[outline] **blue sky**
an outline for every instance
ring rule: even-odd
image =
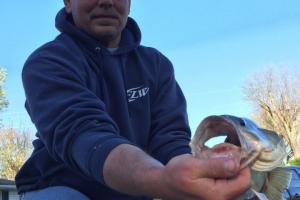
[[[177,79],[183,90],[188,102],[188,110],[191,127],[193,131],[201,120],[205,117],[212,114],[229,114],[250,117],[251,113],[251,106],[243,100],[242,87],[246,78],[250,75],[268,66],[292,68],[300,68],[300,0],[254,0],[250,1],[232,0],[221,1],[217,0],[204,1],[200,0],[181,1],[165,0],[132,0],[131,16],[138,22],[143,33],[142,44],[157,48],[173,62]],[[54,19],[57,12],[63,5],[63,1],[46,1],[30,0],[18,2],[3,0],[0,9],[0,66],[5,67],[8,73],[8,79],[5,85],[8,94],[9,106],[1,116],[6,124],[12,124],[17,128],[34,130],[24,108],[25,99],[21,81],[21,72],[23,64],[32,51],[44,43],[53,39],[58,33],[54,27]]]

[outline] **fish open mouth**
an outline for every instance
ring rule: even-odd
[[[220,136],[224,136],[226,137],[224,141],[225,143],[229,143],[240,147],[241,145],[239,137],[237,131],[236,127],[231,123],[226,120],[225,118],[218,116],[210,116],[206,118],[205,118],[198,127],[196,131],[196,133],[194,137],[196,137],[193,141],[198,147],[199,148],[208,148],[208,144],[207,146],[206,143],[207,141],[213,138],[216,138]]]
[[[246,166],[246,153],[242,151],[241,146],[240,140],[239,136],[237,132],[237,128],[224,117],[216,116],[210,116],[205,118],[198,127],[195,134],[191,144],[192,148],[194,152],[193,153],[196,157],[200,158],[219,157],[231,156],[236,155],[241,163],[245,163],[244,166]],[[225,136],[225,140],[215,144],[213,148],[210,148],[207,144],[210,140],[221,136]]]

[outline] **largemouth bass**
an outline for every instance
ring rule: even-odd
[[[215,156],[222,150],[222,154],[226,153],[226,148],[230,149],[230,153],[237,151],[233,146],[238,147],[239,154],[240,156],[241,168],[248,166],[251,168],[252,188],[241,196],[236,199],[237,200],[257,198],[261,200],[283,200],[282,193],[289,185],[291,178],[291,172],[281,167],[283,162],[287,155],[286,146],[282,138],[275,132],[260,128],[252,121],[246,118],[241,118],[229,115],[222,115],[220,116],[210,116],[204,119],[199,125],[192,139],[191,144],[192,151],[195,156],[201,158],[209,158],[210,154]],[[205,145],[208,140],[218,136],[226,136],[224,143],[211,148]]]

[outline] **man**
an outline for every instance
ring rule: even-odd
[[[234,158],[228,157],[205,160],[196,159],[191,155],[189,146],[190,134],[186,113],[186,103],[183,95],[175,80],[172,66],[169,60],[155,49],[140,45],[140,31],[134,20],[128,17],[130,6],[130,0],[64,0],[65,6],[57,15],[56,26],[61,33],[56,39],[36,50],[25,63],[22,76],[26,95],[26,107],[33,122],[36,126],[38,139],[34,141],[34,152],[16,176],[16,183],[22,200],[44,199],[78,199],[147,200],[155,197],[174,200],[218,199],[223,200],[232,198],[247,189],[250,183],[249,169],[239,170],[239,162]]]

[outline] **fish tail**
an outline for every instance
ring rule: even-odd
[[[264,190],[264,192],[269,199],[276,200],[283,200],[283,193],[288,187],[291,181],[291,179],[292,175],[290,170],[280,167],[278,167],[268,173],[267,184]]]

